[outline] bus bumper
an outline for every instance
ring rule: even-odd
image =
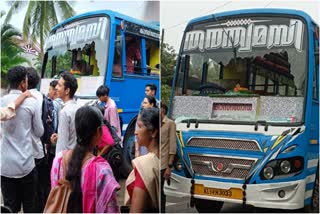
[[[299,209],[304,207],[305,191],[305,180],[298,180],[296,181],[287,182],[264,184],[248,184],[246,191],[246,204],[251,205],[262,208],[287,209]],[[166,195],[182,198],[190,198],[191,183],[191,179],[186,178],[173,173],[171,175],[171,183],[169,187],[165,182],[164,190]],[[195,179],[195,184],[202,184],[206,187],[213,188],[225,189],[236,188],[242,189],[242,184],[229,183],[206,180],[199,180]],[[244,201],[237,199],[232,199],[203,195],[199,195],[195,194],[194,198],[210,200],[230,202],[231,203],[238,203],[242,204]],[[285,191],[285,195],[283,198],[279,197],[279,191],[281,190]]]

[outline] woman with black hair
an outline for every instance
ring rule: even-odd
[[[142,103],[142,109],[146,108],[150,108],[153,107],[157,108],[157,102],[154,96],[148,95],[146,95]],[[135,138],[135,158],[144,155],[148,153],[147,148],[145,146],[141,146],[137,141]],[[135,130],[137,130],[137,122],[136,125]]]
[[[76,212],[80,213],[85,212],[93,213],[97,212],[102,213],[107,212],[116,213],[120,212],[116,196],[116,190],[119,186],[114,177],[109,163],[101,157],[97,157],[93,155],[93,149],[100,141],[102,134],[103,117],[101,113],[98,109],[91,106],[83,106],[77,110],[75,117],[75,125],[77,137],[77,146],[72,150],[66,150],[57,154],[53,162],[51,173],[51,184],[52,188],[58,185],[59,179],[64,177],[70,182],[72,191],[68,203],[67,212]],[[67,160],[67,168],[65,173],[63,170],[62,163],[63,155],[65,160]]]
[[[142,109],[138,117],[137,122],[138,127],[135,132],[138,143],[142,146],[147,147],[148,153],[133,160],[132,159],[133,169],[126,182],[126,190],[125,201],[128,206],[130,204],[130,213],[153,212],[159,212],[159,142],[159,126],[160,128],[159,111],[157,108],[152,107],[148,108]]]
[[[148,95],[146,95],[142,103],[142,108],[157,107],[157,102],[155,98],[155,97]]]

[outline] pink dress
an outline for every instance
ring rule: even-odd
[[[106,160],[100,157],[93,157],[87,161],[82,168],[81,180],[81,184],[83,196],[82,200],[83,208],[83,213],[120,213],[119,205],[117,200],[116,189],[120,188],[119,184],[118,184],[113,175],[112,169]],[[58,183],[58,180],[63,177],[64,174],[62,164],[62,158],[64,151],[57,154],[53,162],[51,173],[51,188],[55,187]]]

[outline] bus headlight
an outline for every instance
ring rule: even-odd
[[[273,178],[274,176],[274,172],[272,167],[268,166],[269,167],[265,167],[263,171],[263,175],[265,178],[265,179],[269,180]]]
[[[285,161],[281,161],[280,166],[281,171],[284,173],[289,173],[291,168],[290,162],[287,160],[283,160]]]
[[[303,157],[292,157],[290,158],[274,160],[273,160],[267,163],[261,171],[260,176],[262,180],[268,180],[273,179],[282,178],[290,176],[294,176],[300,173],[303,169],[304,165],[304,161]]]

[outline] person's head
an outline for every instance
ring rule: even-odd
[[[168,109],[167,105],[162,102],[161,103],[161,118],[163,119],[166,115],[168,111]]]
[[[159,129],[160,125],[159,116],[159,112],[158,108],[150,107],[152,108],[148,108],[142,109],[138,117],[137,122],[137,127],[138,127],[135,132],[136,138],[137,136],[137,141],[140,145],[148,147],[150,144],[154,143],[158,145],[159,145]]]
[[[97,89],[96,94],[97,98],[98,97],[100,101],[105,102],[107,102],[109,97],[109,88],[106,86],[102,85]]]
[[[72,155],[68,165],[68,169],[66,179],[70,181],[72,192],[69,199],[67,211],[70,212],[75,212],[82,213],[82,201],[81,178],[81,173],[82,163],[87,153],[88,152],[92,152],[94,146],[98,144],[101,138],[102,134],[103,117],[101,113],[97,108],[90,106],[83,106],[76,111],[75,118],[75,126],[77,139],[77,143],[72,153]]]
[[[54,80],[50,82],[49,86],[48,97],[53,100],[57,98],[57,91],[56,87],[58,83],[58,80]]]
[[[37,86],[39,83],[40,82],[40,78],[36,70],[32,67],[27,67],[26,70],[27,70],[28,82],[28,89],[32,89],[37,88]]]
[[[77,110],[75,117],[75,125],[77,138],[77,142],[80,146],[89,147],[94,147],[95,143],[99,142],[99,134],[101,138],[101,131],[100,127],[103,123],[103,116],[100,110],[95,107],[91,106],[83,106]]]
[[[155,97],[156,96],[157,86],[154,84],[147,84],[145,87],[145,95],[149,96],[148,95]]]
[[[73,98],[76,91],[78,87],[77,81],[75,77],[71,74],[67,72],[63,72],[65,73],[62,73],[60,78],[56,87],[57,91],[57,95],[64,101],[66,101]]]
[[[8,70],[8,79],[10,87],[10,89],[17,89],[22,91],[23,92],[27,90],[28,88],[28,82],[27,71],[25,67],[21,66],[16,66]]]
[[[155,97],[148,95],[147,97],[146,95],[143,101],[142,106],[144,108],[156,107],[156,101]]]

